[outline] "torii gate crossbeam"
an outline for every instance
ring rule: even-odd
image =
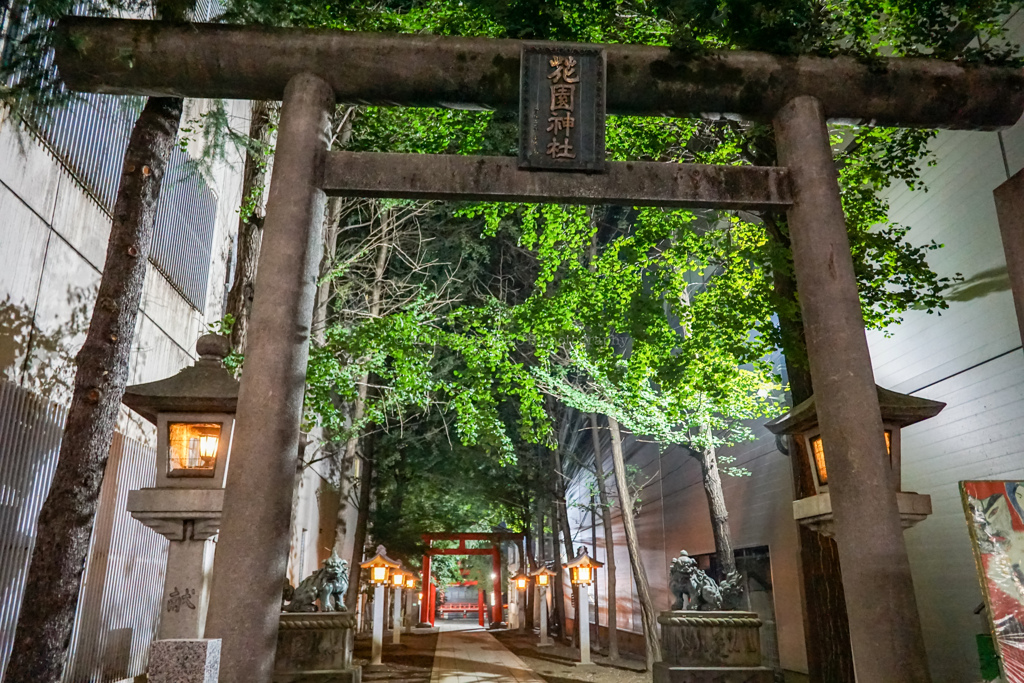
[[[124,94],[280,100],[289,80],[300,72],[322,77],[340,102],[384,105],[514,109],[519,105],[520,41],[423,35],[401,35],[212,24],[164,24],[148,21],[66,17],[58,25],[56,60],[63,80],[74,90]],[[727,49],[681,59],[668,48],[637,45],[603,45],[607,53],[607,107],[609,114],[675,116],[698,115],[702,112],[730,112],[770,122],[783,105],[801,94],[819,98],[827,117],[915,127],[994,129],[1015,124],[1024,106],[1024,73],[1019,69],[978,65],[964,66],[932,59],[889,59],[867,64],[852,57],[781,56]]]

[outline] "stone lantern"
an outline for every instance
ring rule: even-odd
[[[379,545],[373,558],[360,564],[360,568],[370,570],[370,580],[374,587],[373,620],[373,631],[370,667],[382,667],[381,661],[383,637],[385,586],[389,583],[390,573],[394,570],[400,570],[400,564],[387,556],[385,546]]]
[[[774,434],[791,436],[789,455],[808,459],[816,494],[793,502],[794,517],[799,523],[823,535],[830,536],[834,535],[834,522],[829,491],[827,456],[827,444],[823,442],[816,413],[815,400],[813,396],[784,415],[766,424],[766,428]],[[901,428],[935,416],[945,407],[944,403],[916,397],[876,387],[885,436],[892,485],[895,491],[903,528],[909,528],[926,518],[932,511],[930,496],[902,490],[901,477]]]
[[[510,582],[515,591],[515,598],[513,599],[511,592],[509,598],[511,627],[521,631],[525,630],[525,598],[530,579],[529,575],[525,573],[520,569],[518,573],[510,578]]]
[[[535,584],[538,591],[540,625],[539,646],[546,647],[552,645],[548,633],[548,589],[551,581],[551,577],[557,576],[556,572],[543,565],[531,574],[535,579]]]
[[[597,561],[590,558],[586,547],[580,547],[578,551],[578,555],[572,560],[566,563],[565,567],[570,570],[571,581],[573,585],[585,587],[590,585],[593,581],[595,569],[603,567],[603,563]]]
[[[361,569],[370,569],[370,581],[374,586],[381,587],[388,584],[392,570],[400,570],[401,564],[387,556],[385,546],[377,546],[376,552],[375,556],[360,565]]]
[[[565,568],[569,569],[572,584],[578,588],[579,592],[577,603],[577,626],[580,636],[579,640],[581,653],[580,664],[585,665],[591,664],[590,647],[589,601],[588,588],[593,581],[595,570],[604,564],[590,558],[586,547],[581,546],[576,557],[565,564]]]
[[[551,577],[556,576],[556,573],[545,566],[542,566],[531,575],[536,579],[536,585],[539,587],[545,588],[549,586]]]
[[[127,509],[137,519],[170,540],[158,639],[197,639],[203,637],[208,600],[208,582],[222,510],[225,478],[230,453],[239,383],[222,364],[231,347],[225,337],[209,334],[199,338],[196,347],[199,359],[195,364],[164,380],[127,387],[122,402],[157,427],[157,486],[128,492]]]
[[[393,595],[392,622],[392,628],[393,644],[400,644],[402,627],[401,623],[402,615],[402,590],[405,585],[405,580],[408,573],[402,571],[401,567],[392,571],[390,576]]]
[[[512,581],[515,587],[519,591],[525,591],[527,588],[529,583],[530,577],[526,574],[521,571],[513,577]]]

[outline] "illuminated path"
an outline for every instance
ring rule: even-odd
[[[439,621],[441,631],[438,636],[430,683],[545,683],[522,660],[505,647],[489,633],[477,625],[469,625],[465,623]]]

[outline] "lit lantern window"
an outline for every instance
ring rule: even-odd
[[[555,575],[555,572],[542,565],[539,569],[534,572],[533,575],[536,579],[538,586],[547,587],[550,582],[550,577]]]
[[[169,476],[199,476],[212,477],[215,469],[222,427],[220,423],[202,423],[168,422],[168,457]]]
[[[579,586],[586,586],[591,584],[593,580],[593,570],[603,566],[603,564],[589,557],[586,547],[580,547],[578,554],[574,559],[570,561],[565,565],[570,571],[570,579],[573,584]]]
[[[361,563],[360,568],[369,570],[370,578],[371,583],[380,586],[386,585],[392,579],[393,585],[399,587],[403,585],[405,574],[401,569],[401,565],[387,556],[384,546],[378,546],[376,555],[368,561]]]
[[[411,590],[415,588],[415,579],[411,577],[407,579],[405,586],[406,588]]]
[[[822,440],[820,436],[816,436],[810,439],[811,448],[819,485],[819,486],[828,486],[828,476],[823,444]],[[891,460],[892,452],[892,448],[891,444],[892,434],[892,430],[885,430],[884,433],[886,448]]]

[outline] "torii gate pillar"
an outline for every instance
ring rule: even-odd
[[[927,683],[930,678],[907,552],[886,452],[884,434],[835,167],[822,105],[815,97],[799,96],[783,106],[774,119],[779,162],[790,170],[794,203],[787,213],[793,256],[818,417],[827,451],[832,505],[857,680],[875,683]]]
[[[493,562],[493,598],[491,628],[502,628],[506,626],[503,620],[502,583],[501,558],[500,544],[496,542],[494,545]]]
[[[289,527],[314,297],[322,251],[321,234],[326,197],[319,187],[327,145],[328,120],[336,99],[331,88],[318,77],[302,73],[291,78],[284,93],[277,145],[246,353],[246,369],[241,380],[232,450],[232,460],[227,479],[206,630],[207,637],[223,639],[219,683],[271,683],[280,617],[281,593],[286,574],[290,534]]]

